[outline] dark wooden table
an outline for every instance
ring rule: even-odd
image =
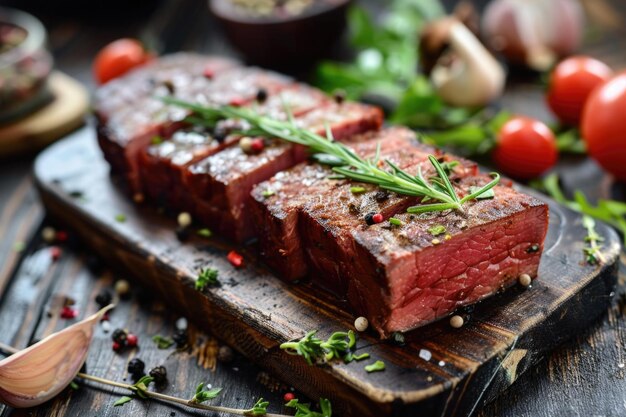
[[[73,238],[60,245],[63,254],[57,262],[51,261],[50,246],[40,239],[41,228],[52,223],[45,215],[32,186],[30,172],[33,155],[0,160],[0,341],[20,348],[72,322],[58,317],[61,307],[67,299],[73,299],[82,317],[98,309],[93,297],[104,289],[112,290],[115,281],[126,277],[109,265],[102,265]],[[620,287],[607,314],[591,328],[551,354],[541,365],[523,375],[506,393],[478,411],[478,416],[626,416],[626,323],[623,319],[626,309],[626,254],[622,254]],[[169,376],[164,392],[185,397],[190,396],[196,384],[202,380],[223,388],[219,403],[231,407],[249,407],[259,396],[271,400],[271,411],[282,412],[282,396],[289,388],[237,355],[229,363],[216,360],[220,343],[208,334],[189,328],[191,348],[180,351],[173,349],[159,350],[150,339],[154,334],[173,335],[177,318],[161,303],[151,298],[145,289],[133,286],[131,299],[121,301],[111,316],[111,327],[127,328],[140,336],[140,349],[117,354],[112,351],[110,335],[98,328],[87,363],[89,373],[118,380],[128,379],[126,364],[136,355],[150,367],[164,364]],[[193,50],[234,55],[207,13],[205,1],[171,0],[148,4],[139,2],[141,19],[114,13],[115,18],[104,19],[65,17],[67,13],[38,12],[49,28],[51,44],[58,67],[92,88],[90,65],[96,51],[107,42],[123,36],[138,36],[151,42],[162,51]],[[88,416],[144,415],[157,416],[202,414],[153,402],[132,402],[119,409],[112,406],[122,391],[90,386],[75,391],[67,390],[53,401],[32,410],[2,409],[2,416]],[[615,184],[588,159],[566,158],[558,165],[567,190],[582,189],[591,197],[609,196],[624,199],[624,187]],[[511,110],[544,118],[548,117],[538,86],[521,82],[510,86],[503,104]],[[615,68],[626,68],[626,55],[623,50],[626,34],[618,30],[593,38],[585,47],[586,51],[605,60]],[[614,5],[626,10],[619,0]]]

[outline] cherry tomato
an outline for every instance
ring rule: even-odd
[[[115,41],[105,46],[97,55],[94,61],[93,69],[95,78],[98,83],[103,84],[122,75],[132,69],[144,64],[152,59],[153,55],[147,52],[139,41],[133,39],[124,38]]]
[[[562,123],[574,126],[578,126],[581,118],[584,105],[592,90],[606,81],[612,76],[612,70],[606,65],[600,61],[586,56],[573,56],[562,61],[552,70],[546,99],[550,108]]]
[[[498,134],[496,147],[492,155],[495,163],[501,171],[512,177],[520,179],[530,179],[540,175],[549,169],[557,162],[558,154],[555,137],[550,128],[540,121],[526,117],[514,117],[503,125]]]
[[[626,72],[622,72],[592,92],[585,106],[581,124],[582,135],[585,141],[589,155],[593,158],[605,169],[622,181],[626,181]]]

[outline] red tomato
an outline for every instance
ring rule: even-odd
[[[123,38],[115,41],[105,46],[97,55],[94,61],[93,69],[95,79],[99,84],[103,84],[122,75],[132,69],[144,64],[153,58],[153,55],[147,52],[139,41],[132,39]]]
[[[562,123],[574,126],[578,126],[581,118],[584,105],[592,90],[606,81],[611,77],[612,71],[609,67],[600,61],[586,56],[573,56],[562,61],[552,70],[547,96],[547,102],[552,111]]]
[[[605,169],[622,181],[626,181],[626,72],[622,72],[592,92],[585,106],[581,124],[582,135],[586,143],[588,153],[593,158]]]
[[[526,117],[514,117],[503,125],[498,134],[496,147],[493,152],[493,159],[500,170],[510,176],[519,179],[530,179],[540,175],[552,167],[557,162],[558,154],[555,137],[550,128],[540,121]]]

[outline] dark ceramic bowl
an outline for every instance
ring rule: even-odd
[[[259,17],[244,13],[234,7],[230,0],[209,0],[209,7],[213,15],[218,19],[231,43],[241,52],[249,63],[271,68],[285,69],[294,68],[304,68],[327,55],[336,44],[346,27],[346,12],[351,0],[321,0],[319,5],[311,8],[296,16],[277,16]]]

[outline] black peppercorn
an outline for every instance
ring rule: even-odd
[[[185,241],[189,238],[190,234],[190,232],[189,227],[184,227],[178,226],[180,227],[177,227],[175,232],[178,240],[181,241]]]
[[[118,328],[117,330],[116,328],[112,334],[112,340],[122,346],[126,345],[127,336],[127,332],[123,329]]]
[[[111,304],[113,298],[111,292],[107,291],[108,290],[104,290],[98,294],[95,298],[96,303],[98,304],[100,308],[102,308]]]
[[[267,100],[268,94],[266,89],[262,88],[260,88],[257,93],[256,98],[257,102],[259,103],[263,103]]]
[[[230,129],[222,124],[217,124],[215,128],[213,129],[212,136],[217,142],[222,143],[230,133]]]
[[[377,192],[374,197],[376,201],[381,202],[387,200],[389,197],[389,192],[385,190],[381,190]]]
[[[129,361],[127,369],[130,374],[136,379],[140,378],[144,375],[145,365],[143,361],[138,358],[135,358],[130,361]]]
[[[333,93],[333,97],[335,101],[337,104],[341,104],[345,101],[346,97],[346,95],[345,91],[341,90],[337,90]]]
[[[156,384],[160,384],[166,381],[167,377],[167,373],[165,367],[161,366],[156,366],[158,367],[153,368],[149,371],[149,375],[153,378]]]
[[[365,220],[367,224],[367,225],[371,225],[375,224],[375,222],[373,218],[376,213],[374,212],[370,212],[365,215]]]
[[[174,342],[175,342],[177,347],[180,348],[185,347],[188,343],[188,335],[186,331],[184,330],[179,330],[174,333],[173,338]]]

